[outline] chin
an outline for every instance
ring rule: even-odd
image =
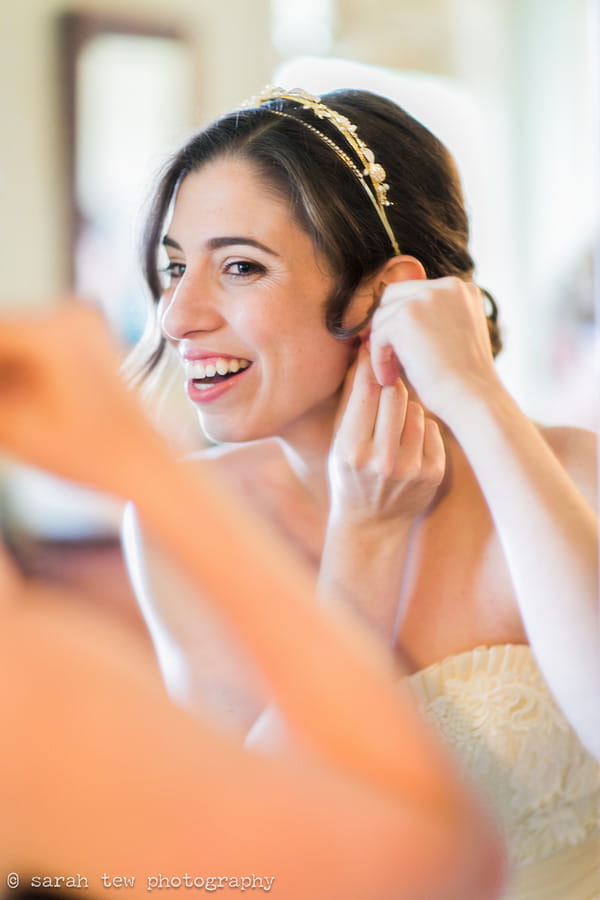
[[[215,444],[244,443],[250,442],[272,437],[274,433],[271,429],[255,427],[248,423],[240,422],[239,423],[227,422],[216,423],[203,421],[203,416],[199,415],[199,419],[201,428],[208,441]]]

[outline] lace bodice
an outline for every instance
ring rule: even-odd
[[[501,645],[473,650],[446,659],[410,676],[407,681],[419,704],[447,742],[454,747],[469,776],[493,810],[505,834],[510,859],[515,867],[524,867],[590,842],[598,831],[600,800],[600,766],[585,750],[554,701],[528,647],[520,645]],[[600,880],[597,892],[589,893],[585,897],[600,896]]]

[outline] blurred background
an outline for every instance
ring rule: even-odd
[[[142,331],[146,298],[137,267],[139,228],[152,181],[167,155],[192,131],[273,81],[318,92],[337,87],[365,87],[391,96],[445,140],[458,161],[471,215],[478,282],[493,292],[499,304],[506,345],[498,364],[503,378],[528,413],[549,424],[561,422],[595,428],[598,420],[597,336],[594,326],[594,268],[598,253],[600,18],[597,0],[219,0],[82,0],[66,5],[58,0],[29,0],[6,7],[0,36],[0,83],[4,126],[0,152],[2,278],[0,312],[23,311],[54,303],[73,285],[103,307],[126,352]],[[3,531],[27,567],[60,578],[91,579],[104,598],[128,611],[130,599],[118,552],[119,505],[6,461],[1,486]],[[178,396],[161,406],[160,426],[184,450],[201,440]]]

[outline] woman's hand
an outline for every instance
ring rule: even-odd
[[[329,458],[329,469],[332,513],[357,523],[387,523],[401,519],[410,522],[431,503],[443,477],[445,466],[445,450],[437,423],[425,414],[422,406],[409,398],[408,391],[400,378],[382,387],[376,380],[370,362],[368,345],[362,344],[348,376],[340,404],[337,427]]]
[[[591,488],[598,464],[588,436],[572,431],[562,438],[566,446],[553,448],[549,443],[550,435],[530,421],[504,387],[494,369],[481,292],[473,285],[452,277],[433,281],[408,281],[389,284],[373,318],[370,339],[372,363],[378,382],[391,385],[402,370],[425,406],[449,426],[472,468],[494,521],[515,592],[527,636],[546,681],[563,710],[590,751],[600,756],[598,601],[598,542],[596,505],[590,490],[586,501],[563,465]]]
[[[436,280],[392,282],[385,290],[379,307],[373,316],[370,340],[372,367],[378,382],[382,385],[392,385],[403,371],[425,407],[447,422],[465,390],[482,393],[499,382],[494,367],[482,293],[475,284],[452,276]]]
[[[425,415],[422,406],[409,398],[408,390],[400,379],[385,387],[378,384],[371,367],[368,346],[362,345],[347,378],[340,404],[337,427],[329,458],[330,509],[319,577],[319,591],[325,597],[337,597],[343,600],[381,635],[389,646],[392,642],[399,609],[404,567],[411,527],[416,517],[430,505],[443,478],[445,467],[445,449],[437,423]]]
[[[0,447],[30,464],[51,470],[56,474],[127,496],[128,490],[143,473],[142,459],[166,453],[160,440],[150,425],[133,395],[127,391],[118,374],[120,362],[119,349],[100,314],[85,304],[69,300],[47,315],[7,316],[0,320]]]

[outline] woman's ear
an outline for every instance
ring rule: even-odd
[[[390,258],[375,275],[366,280],[356,292],[349,305],[344,322],[345,327],[354,327],[368,318],[369,324],[359,333],[363,339],[368,335],[370,329],[370,316],[377,306],[386,287],[393,282],[408,280],[423,280],[427,278],[424,268],[420,261],[414,257],[406,255],[402,255]]]
[[[424,280],[428,277],[421,262],[416,257],[405,255],[400,255],[390,259],[382,268],[379,273],[379,283],[382,292],[388,284],[401,281]]]

